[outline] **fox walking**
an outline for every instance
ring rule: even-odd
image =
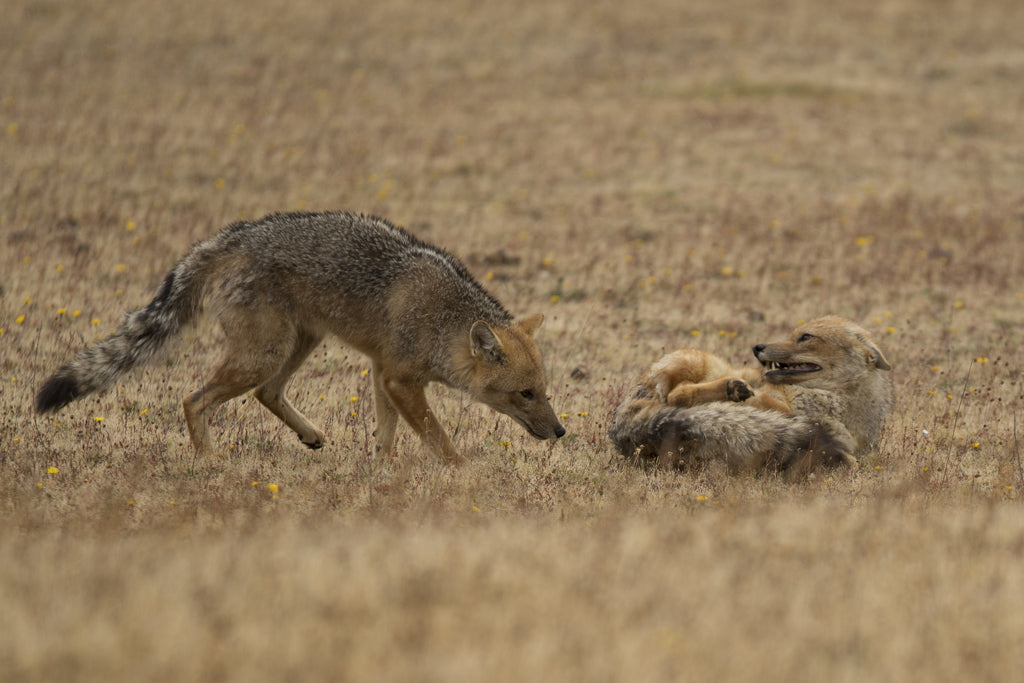
[[[545,370],[534,336],[544,318],[537,314],[517,321],[470,274],[457,258],[382,219],[340,212],[273,214],[259,220],[236,222],[207,240],[197,243],[166,277],[150,304],[128,315],[113,335],[82,352],[43,383],[35,399],[38,412],[56,411],[79,397],[106,389],[132,368],[150,359],[206,306],[216,315],[226,335],[224,358],[199,389],[184,400],[185,418],[192,443],[199,452],[213,451],[207,422],[221,404],[248,391],[295,432],[306,447],[322,448],[325,436],[283,394],[290,377],[328,333],[372,359],[377,451],[391,453],[399,414],[439,458],[452,463],[463,461],[426,401],[425,388],[432,381],[450,385],[515,420],[537,439],[556,439],[565,433],[547,399]]]

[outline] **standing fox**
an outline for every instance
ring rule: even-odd
[[[854,464],[858,456],[876,445],[883,422],[892,405],[891,366],[864,329],[841,317],[823,317],[797,327],[786,340],[752,347],[762,371],[732,368],[722,359],[699,350],[682,349],[665,356],[644,373],[617,410],[609,433],[614,446],[626,457],[669,467],[716,458],[725,462],[734,470],[761,468],[768,464],[799,474],[816,465]]]
[[[372,359],[377,451],[388,454],[393,450],[399,414],[439,458],[453,464],[463,460],[428,405],[424,388],[436,380],[466,392],[473,398],[514,419],[537,439],[555,439],[565,434],[547,398],[545,369],[534,336],[544,318],[538,314],[516,321],[470,274],[458,259],[382,219],[338,212],[273,214],[259,220],[236,222],[206,241],[198,242],[166,277],[150,305],[128,314],[112,336],[85,350],[43,383],[35,400],[40,413],[58,410],[77,398],[106,389],[127,372],[150,358],[199,314],[205,300],[219,320],[227,337],[224,358],[200,388],[184,400],[185,418],[192,443],[199,453],[213,450],[207,422],[221,404],[248,391],[295,432],[305,446],[322,448],[325,434],[294,408],[283,393],[293,373],[327,334],[332,334]]]

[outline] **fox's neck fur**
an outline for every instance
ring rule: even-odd
[[[857,453],[872,449],[877,444],[882,425],[891,408],[891,375],[886,372],[868,372],[867,376],[848,383],[841,389],[827,391],[795,385],[779,388],[784,393],[788,393],[795,412],[804,414],[813,419],[817,417],[833,417],[842,422],[855,440]]]
[[[858,451],[874,448],[878,442],[882,426],[892,406],[892,381],[890,372],[875,371],[869,373],[867,378],[851,385],[851,391],[845,394],[845,423],[857,442]]]

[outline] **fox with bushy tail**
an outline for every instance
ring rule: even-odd
[[[877,445],[881,429],[893,402],[890,364],[863,328],[844,318],[831,316],[812,320],[797,327],[786,339],[752,347],[762,371],[732,368],[723,360],[700,350],[682,349],[665,356],[643,373],[617,409],[608,433],[614,446],[625,457],[636,463],[678,468],[709,461],[724,462],[732,471],[771,469],[783,470],[793,479],[818,466],[851,465]]]
[[[426,401],[425,388],[430,382],[442,382],[513,418],[537,439],[556,439],[565,433],[548,401],[544,365],[534,337],[543,319],[539,314],[517,320],[471,276],[459,259],[383,219],[341,212],[272,214],[260,220],[236,222],[192,249],[165,278],[151,304],[128,314],[113,335],[84,350],[42,384],[35,401],[39,413],[54,411],[81,397],[106,390],[130,370],[150,360],[205,309],[217,316],[226,336],[224,357],[200,388],[183,401],[186,422],[193,446],[200,452],[213,451],[207,423],[220,404],[251,390],[259,401],[297,433],[302,443],[311,448],[322,448],[325,435],[292,405],[283,393],[291,376],[328,333],[371,358],[373,374],[377,451],[391,453],[400,415],[433,453],[448,463],[463,461]]]

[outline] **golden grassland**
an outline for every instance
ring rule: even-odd
[[[15,1],[0,24],[0,627],[0,669],[13,680],[1001,680],[1019,676],[1024,625],[1024,525],[1018,493],[1024,485],[1024,189],[1024,8],[1017,1],[860,3],[722,1],[354,3],[292,2],[64,3]],[[234,400],[214,420],[223,458],[197,458],[189,448],[179,401],[199,384],[218,354],[218,329],[202,322],[163,360],[49,418],[31,414],[33,392],[49,372],[116,326],[120,313],[141,305],[189,245],[239,217],[296,209],[346,209],[383,215],[454,251],[514,313],[546,315],[540,335],[553,401],[569,432],[557,445],[533,441],[509,420],[442,388],[431,392],[438,411],[471,463],[456,471],[422,458],[408,428],[400,429],[399,458],[371,458],[373,419],[368,362],[334,342],[324,343],[295,378],[292,398],[329,436],[325,449],[311,453],[253,400]],[[749,347],[822,313],[849,316],[872,330],[895,368],[898,399],[880,448],[853,470],[822,472],[792,485],[768,473],[732,477],[714,465],[686,473],[643,473],[620,464],[604,438],[609,416],[634,374],[668,349],[692,345],[750,364]]]

